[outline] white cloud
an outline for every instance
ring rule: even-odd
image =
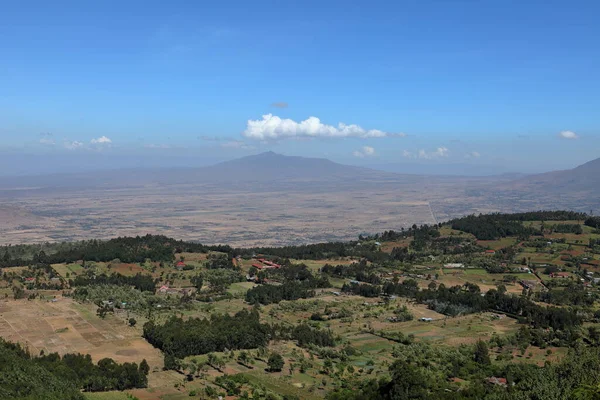
[[[432,159],[447,157],[449,153],[449,149],[445,147],[439,147],[434,151],[428,152],[423,149],[419,150],[416,154],[406,150],[403,151],[403,156],[407,158]]]
[[[465,158],[480,158],[481,156],[479,152],[475,151],[471,152],[470,152],[465,155]]]
[[[39,139],[39,143],[43,145],[49,146],[53,146],[56,144],[54,139],[53,138],[53,134],[48,132],[44,133],[42,133],[40,134],[41,138]]]
[[[375,154],[375,149],[372,147],[368,146],[364,146],[363,149],[363,153],[368,156],[371,156]]]
[[[446,157],[448,154],[449,150],[445,147],[440,147],[431,155],[434,157]]]
[[[221,147],[224,148],[240,149],[247,150],[251,150],[255,149],[255,147],[246,143],[242,141],[232,140],[233,141],[228,141],[221,144]]]
[[[64,144],[64,146],[66,149],[73,150],[80,148],[81,148],[85,145],[81,142],[77,141],[65,141]]]
[[[404,150],[402,155],[404,156],[402,157],[409,158],[414,158],[413,152],[412,154],[410,151]]]
[[[373,147],[369,146],[363,146],[361,149],[353,152],[353,156],[360,158],[368,157],[376,155],[375,154],[375,150]]]
[[[559,137],[563,139],[574,140],[579,138],[579,137],[576,133],[572,131],[566,130],[567,131],[562,131],[559,133]]]
[[[108,144],[112,143],[112,140],[109,138],[105,136],[102,136],[102,137],[95,139],[93,139],[91,140],[91,144]]]
[[[343,123],[339,123],[337,127],[331,125],[323,124],[318,117],[310,117],[303,121],[299,122],[289,119],[283,119],[277,116],[270,114],[266,114],[259,120],[248,120],[246,130],[242,133],[247,138],[259,140],[273,140],[289,138],[343,138],[347,137],[364,138],[375,138],[395,136],[406,136],[403,134],[392,134],[374,129],[370,130],[366,130],[355,124],[347,125]]]

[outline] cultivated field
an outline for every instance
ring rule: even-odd
[[[361,233],[372,233],[424,223],[430,224],[465,214],[500,210],[495,205],[480,197],[465,194],[471,186],[488,182],[482,178],[399,176],[397,180],[363,181],[303,182],[247,184],[241,182],[222,184],[133,185],[127,188],[106,186],[99,189],[79,189],[75,188],[49,189],[0,190],[0,218],[7,223],[0,224],[0,244],[35,243],[47,241],[68,241],[84,239],[101,239],[150,233],[206,243],[226,243],[233,246],[280,245],[355,239]]]
[[[68,298],[57,297],[55,303],[51,300],[0,300],[0,336],[10,341],[19,342],[28,347],[34,355],[43,350],[46,354],[55,352],[60,354],[73,353],[90,354],[95,362],[103,358],[111,358],[119,362],[139,362],[145,358],[152,367],[162,367],[162,354],[141,338],[138,330],[127,326],[122,319],[110,316],[103,320],[96,316],[94,305],[84,305],[74,302]]]

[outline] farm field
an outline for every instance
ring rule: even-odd
[[[106,358],[118,363],[139,363],[147,359],[149,370],[145,387],[85,394],[89,400],[219,398],[238,398],[253,394],[262,400],[274,395],[305,399],[321,399],[351,383],[357,387],[372,379],[385,381],[391,377],[390,369],[405,352],[440,357],[455,360],[468,355],[483,342],[494,369],[522,363],[543,367],[547,362],[559,363],[568,356],[572,337],[591,343],[600,315],[596,302],[600,283],[600,250],[595,244],[597,232],[584,229],[578,234],[541,233],[527,238],[511,236],[490,240],[477,240],[476,235],[443,226],[417,228],[420,232],[386,233],[387,237],[364,237],[340,250],[340,245],[321,244],[306,248],[273,249],[273,254],[253,250],[172,242],[183,249],[152,259],[142,254],[110,252],[110,258],[94,252],[94,261],[87,260],[20,263],[2,269],[0,291],[0,338],[23,344],[32,353],[89,354],[94,363]],[[239,348],[219,347],[177,350],[181,343],[210,345],[235,332],[225,329],[196,336],[203,329],[242,312],[250,313],[267,330],[265,344]],[[555,319],[567,318],[574,303],[581,309],[585,324],[574,335],[552,336],[552,332],[575,328],[558,325],[549,330],[553,320],[540,328],[511,309],[502,309],[503,302],[487,303],[499,299],[538,308],[526,318],[535,319],[552,310],[566,310]],[[449,376],[447,390],[467,387],[481,378],[456,368]],[[147,237],[135,239],[138,251],[152,250],[145,241],[161,247],[171,239]],[[157,331],[174,323],[179,328],[161,333],[179,338],[187,324],[199,324],[180,338],[163,342]],[[282,368],[272,370],[270,357],[281,356]],[[52,245],[48,245],[42,258],[52,258]],[[308,343],[302,342],[299,331],[307,335]],[[249,324],[235,330],[254,329]]]
[[[139,336],[139,330],[127,326],[124,321],[113,317],[102,319],[97,317],[93,306],[79,304],[68,298],[57,297],[55,302],[48,300],[0,300],[0,336],[8,340],[22,343],[34,354],[55,352],[60,354],[75,353],[90,354],[95,361],[108,357],[121,362],[138,362],[145,358],[152,367],[162,366],[162,355]]]

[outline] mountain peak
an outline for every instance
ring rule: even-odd
[[[308,182],[314,180],[322,181],[329,179],[370,179],[376,176],[386,175],[386,173],[353,166],[343,165],[324,158],[313,158],[298,156],[283,155],[272,151],[263,152],[224,162],[204,169],[204,171],[209,171],[212,176],[219,176],[221,181],[274,181],[281,180],[285,181],[296,180]]]

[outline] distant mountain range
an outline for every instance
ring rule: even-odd
[[[573,169],[525,176],[521,174],[505,174],[482,177],[462,177],[404,173],[384,171],[361,167],[344,165],[321,158],[310,158],[277,154],[273,152],[266,152],[199,168],[145,169],[132,169],[47,175],[43,176],[9,177],[0,177],[0,189],[31,188],[43,189],[78,188],[96,188],[203,184],[214,185],[250,185],[259,183],[263,185],[313,185],[318,186],[322,184],[349,185],[368,184],[372,186],[379,184],[417,184],[422,181],[428,185],[439,183],[447,185],[456,182],[471,182],[469,189],[493,193],[501,196],[508,193],[512,196],[546,196],[559,194],[600,195],[600,159],[594,160]]]
[[[296,156],[286,156],[270,151],[220,163],[213,166],[205,167],[198,170],[203,179],[226,181],[276,181],[281,180],[318,181],[336,179],[369,179],[386,177],[394,178],[396,174],[361,167],[344,165],[322,158],[311,158]]]
[[[132,169],[109,170],[90,172],[12,177],[0,177],[0,189],[15,188],[92,188],[158,185],[193,184],[210,184],[273,183],[292,182],[315,183],[348,181],[348,182],[403,179],[403,175],[354,166],[342,165],[326,159],[294,156],[286,156],[272,152],[258,154],[219,163],[211,166],[194,168]],[[409,180],[414,180],[416,176],[410,176]]]
[[[389,172],[339,164],[325,159],[293,157],[268,152],[200,168],[132,169],[10,178],[0,178],[0,243],[26,243],[142,235],[148,233],[159,233],[178,238],[209,243],[230,243],[236,245],[278,245],[352,239],[363,233],[372,233],[419,224],[431,224],[470,214],[558,209],[581,211],[600,210],[600,158],[570,170],[525,176],[507,174],[492,176],[421,175]]]
[[[504,188],[515,190],[554,193],[587,193],[585,192],[600,194],[600,158],[598,158],[572,169],[545,173],[528,176],[505,184]]]

